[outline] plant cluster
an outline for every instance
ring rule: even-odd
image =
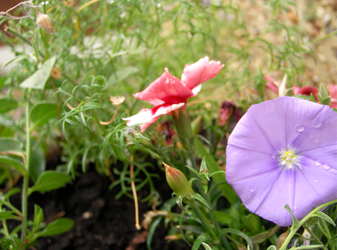
[[[176,240],[183,240],[194,250],[201,248],[218,250],[267,249],[337,249],[336,225],[337,215],[337,164],[336,152],[337,142],[337,86],[332,84],[314,84],[304,76],[306,70],[305,58],[315,58],[314,43],[332,37],[336,31],[315,39],[307,36],[297,25],[286,22],[281,18],[297,8],[293,1],[274,1],[262,2],[266,20],[252,29],[245,11],[245,1],[189,1],[81,0],[49,1],[34,0],[22,2],[5,12],[0,12],[0,23],[6,23],[5,31],[0,33],[0,39],[12,49],[16,56],[4,66],[10,71],[0,77],[0,184],[3,188],[0,194],[1,249],[24,249],[35,246],[38,238],[64,233],[73,227],[74,222],[67,218],[59,218],[48,224],[44,223],[44,210],[35,203],[33,220],[28,220],[28,198],[34,191],[43,193],[66,186],[91,167],[111,179],[110,189],[120,187],[116,199],[124,195],[135,200],[135,227],[149,232],[146,242],[149,250],[157,226],[163,219],[171,228],[169,238]],[[159,204],[154,179],[159,177],[159,171],[165,171],[167,182],[176,196]],[[140,200],[153,205],[153,210],[146,214],[143,223],[139,223],[137,191],[147,189],[148,196]],[[46,156],[59,152],[60,164],[51,169],[46,169]],[[22,194],[22,208],[11,205],[11,195]],[[19,221],[18,226],[10,231],[7,224],[13,220]],[[180,214],[172,211],[176,202],[181,209]]]

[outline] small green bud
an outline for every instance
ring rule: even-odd
[[[322,83],[321,83],[319,87],[319,91],[318,96],[320,100],[320,102],[321,104],[330,106],[331,100],[330,94],[328,89],[326,85]]]
[[[191,198],[194,193],[191,186],[186,177],[180,170],[171,167],[163,162],[163,163],[165,167],[166,179],[168,184],[175,193],[177,197],[183,197],[188,199],[192,199]]]

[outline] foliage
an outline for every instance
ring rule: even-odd
[[[13,49],[16,57],[4,66],[10,70],[0,80],[0,182],[5,188],[0,197],[0,217],[2,224],[0,244],[3,249],[23,249],[35,245],[37,238],[63,233],[73,226],[71,219],[61,218],[45,225],[43,210],[35,204],[34,219],[28,222],[27,199],[34,192],[46,192],[63,187],[91,166],[111,179],[111,188],[121,187],[116,199],[124,195],[134,199],[136,191],[147,189],[149,195],[140,202],[155,203],[157,193],[154,181],[164,169],[161,162],[175,167],[187,176],[196,194],[187,200],[177,196],[178,203],[182,209],[180,214],[172,213],[175,198],[163,202],[158,215],[147,228],[149,235],[146,243],[150,250],[154,232],[162,219],[171,226],[170,234],[184,240],[194,249],[276,249],[276,245],[282,246],[282,233],[287,230],[263,219],[247,210],[225,178],[224,167],[226,163],[226,141],[237,121],[252,104],[275,98],[279,92],[289,96],[294,85],[304,86],[313,83],[304,77],[307,58],[315,58],[314,41],[297,24],[286,22],[281,17],[295,8],[294,1],[264,1],[265,18],[254,33],[243,1],[208,1],[183,1],[86,0],[48,1],[34,0],[24,2],[0,15],[0,23],[7,22],[6,32],[0,32],[0,39]],[[161,75],[166,66],[173,75],[179,76],[186,63],[190,64],[205,56],[226,64],[218,76],[205,84],[198,97],[187,103],[188,117],[192,119],[189,147],[180,139],[184,136],[173,130],[172,121],[177,125],[177,121],[165,115],[142,134],[137,126],[128,127],[123,119],[148,107],[131,95],[142,90]],[[301,221],[295,220],[281,249],[286,249],[289,243],[293,249],[302,249],[298,243],[326,249],[337,249],[334,225],[336,221],[336,206],[331,202],[316,209]],[[55,145],[62,148],[62,163],[51,170],[46,169],[45,153]],[[218,123],[220,102],[230,100],[231,104],[225,126]],[[319,87],[318,102],[330,105],[330,92],[324,84]],[[282,80],[277,93],[271,92],[268,88],[267,74]],[[9,197],[18,193],[22,195],[22,209],[14,207]],[[9,220],[19,220],[21,224],[9,233],[7,225]],[[14,185],[21,176],[24,181],[22,190]],[[120,96],[126,97],[124,102],[115,101]],[[299,96],[314,101],[315,96]],[[319,210],[325,206],[329,207],[323,212]]]

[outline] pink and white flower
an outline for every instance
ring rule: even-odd
[[[216,76],[224,66],[218,61],[209,61],[209,57],[204,57],[195,63],[190,65],[186,65],[180,80],[170,74],[169,70],[166,68],[164,73],[152,83],[144,90],[138,93],[134,94],[135,97],[141,100],[147,101],[155,106],[151,109],[141,109],[137,115],[122,119],[127,120],[127,125],[130,126],[140,124],[141,131],[143,132],[162,115],[168,114],[185,106],[187,99],[191,97],[196,96],[201,89],[201,83],[202,83]]]

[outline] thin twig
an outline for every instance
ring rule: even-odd
[[[107,125],[111,124],[115,117],[118,111],[119,106],[118,104],[116,110],[114,114],[110,120],[111,121],[106,122],[100,121],[100,124],[103,125]]]
[[[135,226],[138,231],[139,229],[140,231],[141,227],[139,223],[139,218],[138,201],[137,194],[134,180],[133,179],[134,168],[133,159],[133,155],[131,155],[130,158],[131,161],[130,166],[130,173],[131,183],[132,191],[134,199],[135,211]]]

